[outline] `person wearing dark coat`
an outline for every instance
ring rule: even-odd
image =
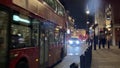
[[[100,35],[99,38],[99,49],[101,49],[101,44],[103,49],[104,47],[105,49],[106,39],[104,35]]]

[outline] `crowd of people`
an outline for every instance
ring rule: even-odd
[[[112,38],[111,37],[110,35],[106,35],[100,34],[102,35],[96,36],[93,38],[94,37],[89,37],[88,39],[89,41],[88,42],[89,46],[90,44],[93,45],[93,42],[95,46],[99,45],[98,46],[99,49],[104,48],[108,47],[106,48],[110,49],[111,43]]]
[[[103,36],[99,36],[98,41],[98,45],[100,50],[102,48],[100,47],[105,48],[105,45],[107,45],[107,48],[110,49],[110,45],[111,37],[110,35],[105,35],[107,36],[101,35]],[[102,45],[102,46],[101,47],[101,45]]]

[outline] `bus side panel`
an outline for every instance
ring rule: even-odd
[[[0,4],[5,5],[9,7],[13,4],[11,4],[12,2],[12,0],[0,0]]]
[[[28,48],[23,48],[18,50],[18,49],[11,50],[10,52],[10,56],[12,56],[13,56],[13,58],[11,57],[10,66],[10,68],[15,68],[17,64],[18,62],[19,64],[19,60],[20,62],[22,58],[26,58],[26,59],[28,62],[29,67],[32,68],[39,68],[39,48],[37,47],[33,48],[35,47],[32,48],[32,47]],[[16,56],[16,57],[15,58],[15,56]]]
[[[54,62],[54,56],[52,55],[54,55],[53,51],[54,53],[53,49],[53,45],[51,45],[51,47],[49,49],[49,55],[48,59],[49,57],[48,62],[48,67],[52,66],[54,64],[53,60]]]
[[[49,50],[49,66],[48,64],[49,67],[55,64],[59,61],[61,60],[61,49],[60,45],[52,45],[52,46]]]
[[[29,64],[30,68],[40,68],[39,65],[40,65],[39,62],[40,58],[39,60],[40,54],[39,56],[40,52],[39,47],[35,47],[30,49],[28,47],[28,51],[26,48],[25,54],[28,55],[30,59],[28,59],[30,63]]]

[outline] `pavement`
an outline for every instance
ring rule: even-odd
[[[80,63],[80,57],[77,55],[69,55],[65,57],[62,62],[55,66],[54,68],[70,68],[70,65],[75,62],[76,63],[79,65]]]
[[[120,68],[120,49],[118,49],[118,46],[111,46],[109,50],[107,47],[105,48],[94,50],[92,52],[92,64],[91,68]]]
[[[111,46],[109,50],[107,47],[105,48],[98,49],[97,47],[97,50],[92,50],[92,59],[91,68],[120,68],[120,49],[118,49],[118,46]],[[80,56],[78,55],[69,55],[65,57],[63,61],[55,66],[54,68],[70,68],[70,64],[72,64],[74,62],[78,64],[79,66],[79,68],[80,68]]]

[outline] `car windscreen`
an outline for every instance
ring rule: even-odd
[[[80,40],[77,38],[70,38],[70,40]]]

